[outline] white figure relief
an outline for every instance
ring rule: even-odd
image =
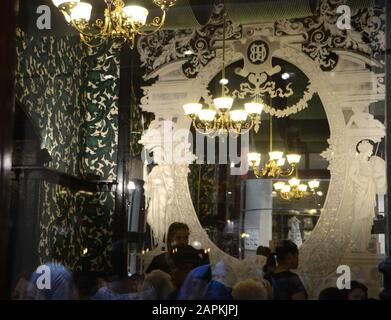
[[[144,164],[144,185],[147,213],[147,222],[150,226],[152,230],[155,243],[159,245],[164,244],[164,237],[169,226],[172,222],[184,220],[177,205],[178,197],[176,184],[178,176],[182,176],[187,180],[188,167],[187,164],[192,162],[194,158],[193,154],[189,151],[190,144],[174,136],[179,134],[175,130],[175,124],[171,121],[160,121],[154,120],[148,129],[143,135],[139,143],[144,145],[145,155],[153,153],[153,163],[155,164],[148,175],[147,165],[152,161],[146,157]],[[173,157],[168,154],[172,151]]]
[[[164,121],[153,120],[148,129],[143,135],[139,143],[143,144],[145,149],[144,154],[146,156],[144,160],[144,185],[147,213],[147,222],[150,226],[153,232],[153,236],[156,243],[162,244],[164,239],[164,235],[167,230],[172,210],[174,183],[173,170],[172,166],[165,164],[164,153]],[[151,163],[151,158],[146,158],[153,152],[153,162],[155,165],[148,175],[147,165]]]
[[[295,216],[290,219],[289,218],[288,224],[290,227],[289,233],[288,234],[288,238],[293,242],[299,247],[302,245],[302,239],[300,227],[301,221]]]
[[[162,244],[164,241],[164,236],[172,220],[174,220],[173,215],[173,199],[174,185],[173,170],[172,166],[162,165],[157,165],[150,172],[145,182],[145,194],[147,206],[147,222],[153,230],[154,239],[158,244]]]
[[[384,126],[380,121],[375,119],[373,115],[369,113],[364,111],[365,107],[363,105],[359,105],[357,106],[352,108],[353,112],[353,114],[349,120],[347,124],[347,128],[375,128],[384,130]]]
[[[351,233],[351,246],[352,252],[366,252],[370,241],[372,224],[375,217],[376,195],[384,195],[386,191],[386,170],[385,161],[381,158],[377,156],[373,156],[373,146],[370,140],[365,139],[359,142],[356,147],[357,154],[351,165],[349,172],[349,176],[352,182],[352,215],[353,219]]]

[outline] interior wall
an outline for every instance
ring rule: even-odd
[[[80,42],[79,37],[54,38],[50,37],[32,37],[18,30],[17,35],[17,69],[16,96],[33,120],[41,135],[42,148],[47,148],[53,160],[49,164],[50,168],[75,176],[105,180],[116,180],[117,147],[117,136],[119,59],[119,52],[109,44],[96,50],[89,50]],[[74,269],[87,268],[96,271],[108,270],[110,266],[109,257],[111,246],[111,226],[115,200],[114,192],[97,193],[92,196],[83,194],[46,182],[43,187],[44,192],[40,220],[40,231],[39,252],[40,262],[43,263],[51,257],[51,251],[54,246],[57,254],[64,257],[62,263]],[[61,234],[65,229],[67,234]]]

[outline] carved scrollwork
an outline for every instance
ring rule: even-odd
[[[185,52],[189,50],[193,53],[190,57],[188,62],[183,65],[183,71],[186,76],[190,78],[195,77],[202,66],[206,65],[215,58],[216,54],[215,49],[216,41],[222,40],[223,20],[221,13],[222,8],[221,4],[215,6],[209,24],[198,30],[181,30],[175,31],[163,30],[153,35],[146,37],[141,37],[137,45],[141,60],[141,67],[145,69],[145,73],[144,78],[147,78],[149,74],[158,68],[166,64],[179,59],[187,58]],[[227,21],[226,35],[227,39],[238,39],[242,37],[241,27],[234,25],[231,21]]]
[[[362,75],[366,71],[368,78],[372,79],[374,74],[368,70],[364,71],[361,66],[367,63],[369,57],[378,59],[376,52],[384,51],[383,30],[385,32],[384,9],[354,10],[352,20],[352,30],[348,32],[339,30],[336,26],[335,9],[344,1],[336,0],[324,0],[316,16],[300,19],[282,20],[274,23],[274,35],[281,39],[282,44],[274,53],[275,57],[286,61],[298,67],[309,80],[302,98],[303,102],[288,108],[296,108],[294,112],[304,109],[315,92],[319,95],[326,112],[331,132],[328,149],[321,154],[329,163],[329,168],[332,178],[322,214],[313,232],[300,249],[300,275],[305,279],[306,289],[319,290],[323,280],[331,278],[349,246],[349,232],[353,217],[345,214],[352,204],[347,199],[350,193],[347,180],[348,166],[354,154],[353,147],[358,138],[372,137],[366,132],[363,137],[352,128],[350,134],[355,134],[354,139],[348,136],[343,110],[344,102],[349,97],[363,93],[357,88],[348,88],[344,90],[336,90],[335,81],[339,76],[326,71],[332,71],[341,61],[342,74],[344,63],[357,68],[352,71]],[[245,263],[227,255],[213,244],[200,224],[191,199],[186,174],[187,166],[183,166],[180,176],[176,171],[174,173],[176,213],[176,220],[188,223],[192,231],[192,237],[211,249],[212,268],[217,268],[217,262],[223,263],[227,268],[227,283],[233,285],[245,268]],[[207,103],[212,103],[208,85],[220,71],[222,59],[211,49],[211,43],[197,34],[194,39],[199,39],[200,52],[206,53],[195,58],[195,62],[188,63],[184,69],[186,77],[195,77],[194,82]],[[265,93],[279,95],[289,94],[289,85],[282,92],[272,86],[269,74],[257,78],[261,88],[270,89]],[[243,57],[230,45],[226,52],[227,65],[239,61]],[[383,79],[379,74],[371,94],[376,95],[385,91]],[[242,75],[246,84],[240,89],[247,89],[249,94],[255,90],[249,78],[249,74]],[[278,117],[287,114],[289,110],[273,110],[267,105],[263,111],[273,113]],[[260,34],[256,32],[244,32],[241,37],[254,39]],[[334,49],[354,51],[351,55],[339,55]],[[244,94],[238,90],[233,96],[240,98]],[[290,42],[288,35],[301,40]],[[215,24],[214,39],[219,39],[216,33],[218,29]],[[262,26],[254,26],[253,30],[262,30]],[[151,67],[150,72],[153,68],[153,62],[147,62]],[[262,34],[259,38],[270,36]],[[380,31],[377,36],[375,30]],[[360,59],[360,64],[355,63]],[[177,165],[176,170],[180,170]]]
[[[336,66],[339,59],[338,54],[333,50],[338,49],[350,49],[378,59],[384,65],[381,55],[385,50],[385,17],[384,8],[373,7],[369,9],[352,10],[351,29],[345,30],[337,28],[337,21],[339,17],[337,10],[338,6],[345,4],[345,0],[322,1],[316,16],[301,19],[283,20],[276,22],[275,27],[277,36],[290,35],[302,35],[306,39],[302,46],[302,50],[317,63],[323,71],[332,71]]]

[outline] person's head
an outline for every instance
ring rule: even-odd
[[[335,287],[330,287],[321,291],[319,295],[319,300],[344,300],[344,296],[342,292],[342,291]]]
[[[356,148],[356,150],[358,153],[368,157],[370,157],[373,153],[374,146],[372,141],[368,139],[364,139],[357,143]]]
[[[276,250],[276,256],[278,265],[281,265],[288,269],[295,269],[298,267],[298,263],[299,251],[297,245],[290,240],[283,240],[277,245]]]
[[[351,287],[352,288],[343,290],[343,295],[344,293],[345,300],[367,300],[368,298],[368,288],[363,284],[357,281],[351,281]]]
[[[141,290],[145,291],[153,287],[155,294],[155,299],[160,300],[165,300],[175,289],[170,275],[160,270],[154,270],[146,275]]]
[[[189,241],[189,228],[186,224],[178,222],[175,222],[170,225],[167,234],[167,238],[166,240],[168,252],[172,251],[173,248],[181,246],[188,245]]]
[[[266,256],[265,257],[267,258],[266,263],[263,268],[263,272],[268,273],[272,273],[274,270],[276,266],[276,263],[274,255],[271,251],[270,248],[262,246],[260,246],[257,248],[256,255]]]
[[[256,253],[256,255],[261,255],[267,257],[271,254],[271,252],[270,248],[262,246],[258,246]]]
[[[178,289],[184,281],[189,272],[195,268],[203,264],[203,260],[202,256],[199,251],[189,245],[183,245],[185,246],[180,246],[174,249],[170,257],[171,276],[174,284]]]
[[[264,280],[256,279],[249,279],[242,281],[238,282],[234,287],[232,291],[232,296],[234,300],[268,300],[272,299],[272,290],[269,282]]]

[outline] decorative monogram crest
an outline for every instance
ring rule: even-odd
[[[269,56],[269,48],[266,42],[261,40],[258,40],[251,43],[248,48],[247,55],[248,60],[252,63],[256,65],[258,65],[262,64],[266,61]]]
[[[243,39],[233,42],[234,51],[241,53],[244,59],[244,65],[243,69],[237,71],[238,74],[246,78],[250,73],[259,74],[264,72],[270,75],[277,73],[281,70],[279,66],[273,67],[272,64],[272,60],[273,52],[280,48],[280,42],[271,42],[265,37],[259,37],[255,38]]]

